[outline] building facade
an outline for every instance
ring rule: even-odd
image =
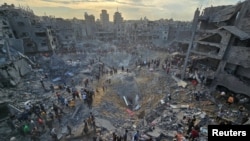
[[[106,29],[109,28],[109,22],[110,24],[109,17],[109,13],[108,15],[107,10],[102,10],[100,16],[100,20],[102,28],[102,29]]]
[[[190,53],[203,58],[193,63],[192,69],[194,67],[199,70],[205,66],[205,72],[206,77],[212,81],[211,85],[213,89],[217,88],[222,87],[227,90],[237,94],[242,94],[250,97],[250,29],[250,0],[242,2],[235,5],[212,7],[205,8],[203,12],[199,16],[195,17],[198,23],[194,29],[195,35],[194,41],[190,43],[191,48]],[[211,72],[213,73],[208,73],[208,69]]]

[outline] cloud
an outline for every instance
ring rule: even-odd
[[[88,11],[91,12],[95,12],[91,10],[93,9],[74,9],[66,7],[57,7],[53,8],[49,7],[37,7],[35,13],[36,14],[42,16],[46,14],[48,16],[52,16],[64,18],[69,19],[71,19],[75,17],[81,19],[83,19],[84,15],[84,12]],[[51,14],[52,13],[54,14]]]
[[[170,18],[182,20],[192,20],[194,13],[195,9],[199,7],[206,8],[204,7],[223,5],[236,4],[239,0],[3,0],[10,4],[12,3],[16,5],[20,5],[27,6],[27,5],[36,13],[41,14],[45,12],[50,15],[54,15],[59,17],[61,16],[63,17],[67,15],[67,19],[72,14],[71,18],[79,16],[78,18],[82,18],[84,11],[94,15],[98,19],[102,9],[106,9],[111,18],[118,7],[120,13],[121,12],[125,20],[130,19],[139,19],[146,16],[151,20],[155,20],[163,18]]]
[[[40,1],[49,2],[56,3],[65,4],[69,4],[73,2],[75,1],[68,1],[62,0],[64,1],[58,0],[60,1],[56,0],[42,0]]]

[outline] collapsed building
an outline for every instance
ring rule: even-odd
[[[249,96],[250,87],[249,83],[250,77],[249,73],[250,69],[250,62],[249,58],[250,50],[250,11],[249,13],[250,1],[244,1],[246,2],[239,3],[235,5],[212,7],[205,8],[202,13],[197,9],[194,19],[193,28],[194,35],[193,40],[182,46],[184,50],[188,50],[187,54],[190,60],[185,60],[191,64],[193,64],[188,66],[189,70],[196,70],[203,71],[203,75],[207,75],[207,79],[212,81],[212,89],[214,89],[221,86],[237,94],[242,94],[246,96]],[[191,56],[194,55],[200,57],[202,59],[196,59],[192,60]],[[212,71],[212,73],[207,73]]]
[[[22,40],[15,38],[15,37],[11,29],[9,22],[2,17],[0,17],[0,68],[0,76],[1,78],[0,87],[5,87],[16,86],[19,82],[21,79],[21,77],[25,75],[31,71],[31,68],[29,63],[33,63],[28,58],[28,57],[22,54],[23,51],[21,46]]]
[[[35,15],[34,14],[32,10],[28,8],[16,7],[12,5],[3,4],[0,8],[0,12],[2,17],[9,23],[10,29],[11,30],[13,34],[13,38],[19,39],[19,44],[16,42],[15,46],[20,45],[16,48],[24,50],[20,53],[28,54],[45,53],[47,53],[52,52],[56,47],[56,40],[57,40],[52,34],[52,32],[50,28],[43,24],[41,24],[41,21],[39,17]]]
[[[27,55],[43,53],[43,54],[48,53],[52,53],[55,48],[56,48],[57,44],[57,39],[54,37],[50,28],[44,24],[41,24],[39,17],[35,16],[32,10],[28,8],[15,7],[14,5],[3,4],[0,8],[0,20],[1,18],[0,27],[0,35],[1,53],[2,51],[1,60],[1,72],[0,74],[2,78],[1,85],[4,86],[16,86],[20,80],[20,78],[29,72],[35,65],[32,60]]]

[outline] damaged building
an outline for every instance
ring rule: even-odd
[[[22,49],[24,54],[28,54],[45,53],[51,53],[56,47],[56,39],[52,34],[52,30],[51,32],[50,28],[43,24],[41,24],[41,21],[39,17],[35,15],[34,14],[32,10],[28,8],[16,7],[12,5],[3,4],[0,8],[0,12],[6,21],[8,21],[10,29],[12,32],[14,37],[19,40],[19,44],[23,46],[18,49]]]
[[[22,45],[23,41],[19,39],[15,38],[15,37],[9,22],[2,16],[0,14],[0,79],[1,79],[0,83],[0,87],[5,87],[16,86],[19,82],[21,78],[21,77],[25,75],[31,71],[30,63],[28,57],[22,54],[23,52],[23,47]]]
[[[190,61],[192,60],[191,56],[194,55],[202,58],[192,62],[192,68],[196,68],[196,70],[200,70],[210,72],[212,69],[212,73],[207,73],[206,77],[212,81],[212,85],[213,89],[217,88],[221,86],[237,94],[243,94],[249,97],[250,85],[250,44],[250,10],[249,12],[250,2],[246,0],[245,2],[239,3],[235,5],[212,7],[205,8],[201,14],[197,8],[194,20],[194,40],[189,44],[190,50],[188,53]],[[188,45],[187,43],[184,50],[187,50]],[[191,70],[191,67],[188,68]]]

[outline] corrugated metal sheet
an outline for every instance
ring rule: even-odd
[[[240,40],[245,40],[250,38],[250,35],[243,31],[234,26],[223,26],[219,28],[219,30],[224,29],[228,31],[234,35],[240,38]]]

